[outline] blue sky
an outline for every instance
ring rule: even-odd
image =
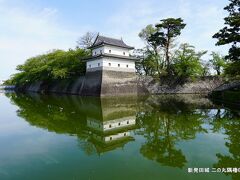
[[[210,37],[221,28],[223,27],[223,18],[227,15],[223,8],[228,4],[228,0],[148,0],[67,0],[0,0],[0,79],[7,79],[11,74],[16,72],[15,69],[16,65],[23,63],[28,58],[48,51],[52,49],[63,49],[74,48],[76,45],[76,40],[87,31],[100,32],[100,34],[117,38],[123,38],[125,42],[132,46],[139,48],[144,46],[138,36],[139,31],[147,25],[158,23],[160,19],[171,17],[179,17],[183,18],[187,25],[183,31],[181,37],[176,40],[179,43],[187,42],[193,45],[199,50],[218,51],[224,54],[227,52],[227,47],[217,47],[214,45],[216,41]]]

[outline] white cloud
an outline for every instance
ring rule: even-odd
[[[223,25],[223,18],[225,15],[223,9],[217,2],[217,0],[213,0],[214,2],[209,1],[209,3],[205,2],[198,2],[190,0],[163,1],[151,0],[146,1],[142,0],[137,1],[133,0],[122,4],[119,7],[118,11],[116,11],[112,14],[107,22],[107,27],[105,32],[116,37],[124,36],[124,40],[130,43],[136,47],[140,47],[144,45],[143,44],[138,37],[138,34],[142,28],[149,24],[154,24],[158,23],[160,19],[171,17],[179,17],[183,18],[187,25],[177,42],[187,42],[192,44],[199,50],[219,51],[223,53],[227,53],[227,48],[223,47],[216,47],[215,44],[216,40],[212,39],[212,35],[218,31]]]
[[[144,46],[139,38],[138,34],[142,28],[149,24],[155,24],[161,19],[169,17],[181,17],[186,21],[187,25],[178,41],[181,42],[187,42],[196,46],[197,50],[216,50],[222,52],[226,52],[228,48],[222,47],[217,47],[214,45],[216,41],[212,39],[212,35],[220,29],[223,25],[223,18],[225,15],[223,9],[224,5],[217,0],[204,0],[200,1],[184,0],[177,0],[173,1],[165,0],[137,0],[116,2],[116,8],[113,13],[109,10],[108,18],[102,18],[98,11],[95,16],[90,16],[94,19],[90,19],[80,26],[73,24],[74,30],[69,29],[63,20],[59,19],[62,12],[56,8],[52,7],[45,7],[39,8],[39,6],[32,8],[19,6],[15,7],[8,5],[8,1],[4,0],[0,0],[0,61],[2,62],[0,68],[0,79],[5,79],[14,72],[16,65],[23,63],[27,58],[47,51],[50,49],[58,49],[56,48],[66,49],[75,46],[75,42],[79,36],[89,29],[93,31],[100,30],[100,33],[118,38],[122,37],[129,44],[138,48]],[[96,25],[98,20],[101,25]],[[91,2],[87,5],[91,6]]]
[[[1,16],[0,21],[0,59],[1,63],[0,70],[0,79],[4,79],[8,78],[10,74],[14,73],[16,65],[23,63],[26,59],[30,57],[47,51],[51,49],[67,49],[74,46],[77,39],[81,32],[72,31],[58,24],[58,10],[53,8],[43,8],[39,10],[31,10],[22,8],[14,7],[10,7],[0,1],[0,12]]]
[[[187,9],[186,11],[182,10],[180,14],[186,21],[187,25],[180,39],[180,41],[184,41],[188,42],[192,44],[199,50],[208,50],[208,55],[213,51],[218,51],[224,54],[228,53],[227,52],[227,48],[223,46],[219,47],[220,46],[215,46],[216,40],[211,37],[222,28],[224,23],[222,18],[226,15],[224,11],[223,12],[223,7],[220,7],[213,3],[212,4],[204,3],[196,5],[196,3],[192,1],[188,0],[180,0],[181,4],[180,9],[185,9],[187,7],[192,7]],[[208,58],[208,56],[205,57]]]

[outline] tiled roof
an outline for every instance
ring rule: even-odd
[[[129,46],[124,43],[122,39],[116,39],[103,36],[97,35],[99,36],[97,36],[95,41],[91,47],[88,47],[91,49],[95,47],[97,47],[103,45],[110,45],[114,46],[121,47],[129,49],[134,49],[134,47]]]
[[[96,56],[92,56],[82,59],[82,60],[86,61],[90,61],[96,59],[102,58],[103,57],[118,58],[128,60],[138,61],[139,59],[135,57],[129,56],[124,56],[109,54],[100,54]]]

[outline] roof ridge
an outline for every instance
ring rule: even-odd
[[[99,31],[92,45],[96,43],[97,40],[100,35]]]
[[[98,36],[106,38],[110,39],[112,39],[122,41],[124,40],[116,38],[106,36],[100,35]]]
[[[122,38],[120,39],[109,37],[101,35],[98,35],[93,44],[90,48],[98,46],[102,44],[107,44],[115,46],[122,47],[130,49],[133,49],[133,47],[129,46],[124,42]]]

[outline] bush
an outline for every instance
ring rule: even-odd
[[[191,77],[192,78],[200,76],[203,72],[203,68],[201,62],[201,58],[205,53],[206,55],[206,51],[200,52],[196,52],[194,46],[188,45],[190,44],[184,43],[186,44],[181,44],[179,49],[175,52],[174,62],[172,66],[172,68],[174,72],[175,75],[180,77],[185,78]]]
[[[17,70],[20,72],[13,75],[10,79],[5,82],[8,84],[13,84],[17,85],[20,84],[22,85],[38,81],[46,81],[46,82],[58,79],[65,79],[79,76],[85,74],[85,62],[81,60],[90,54],[85,50],[77,48],[78,49],[66,51],[60,50],[55,50],[45,54],[33,57],[29,59],[22,65],[17,66]]]
[[[236,79],[240,79],[240,63],[239,61],[235,61],[235,62],[228,63],[225,68],[224,70],[225,76],[231,78]]]

